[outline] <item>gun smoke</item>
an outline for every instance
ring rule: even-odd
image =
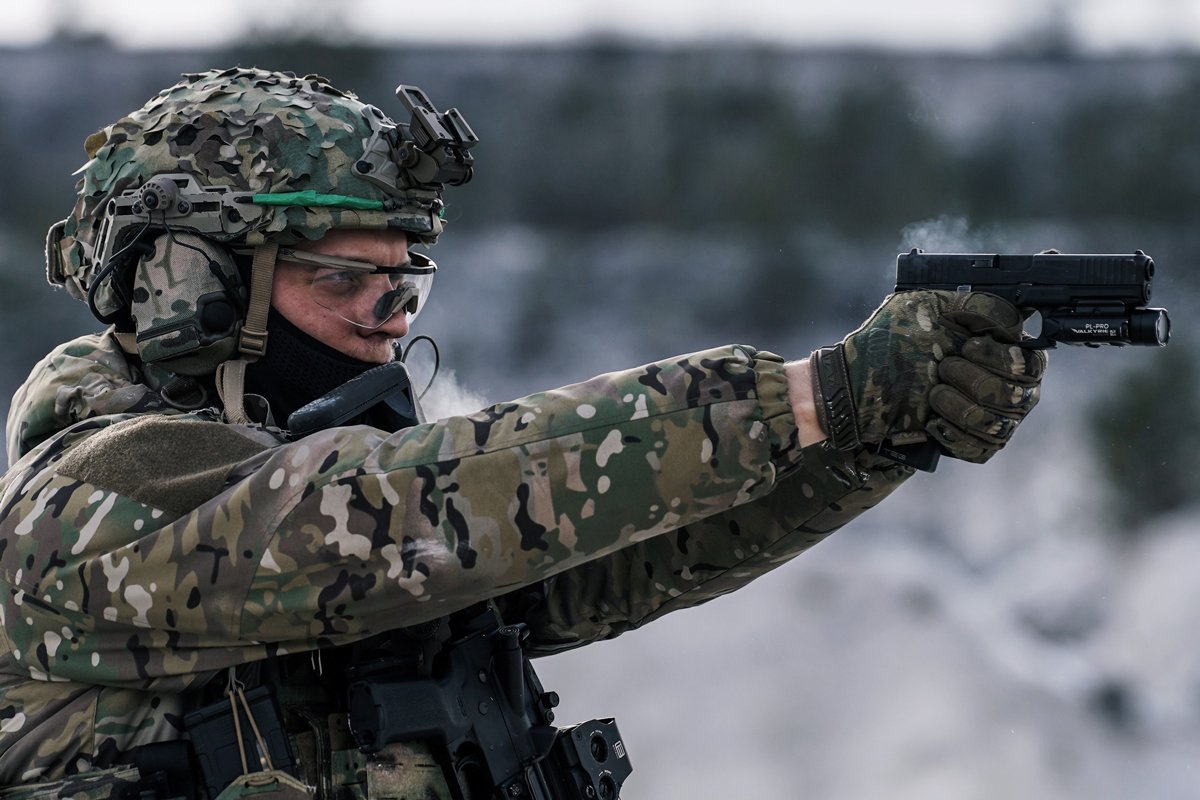
[[[966,217],[943,215],[934,218],[912,223],[901,230],[899,250],[908,251],[915,247],[928,252],[1000,252],[1024,249],[996,225],[973,229]]]

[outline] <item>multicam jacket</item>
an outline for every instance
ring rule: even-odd
[[[214,411],[184,413],[166,406],[110,333],[69,341],[43,360],[14,397],[7,439],[12,466],[0,485],[0,786],[44,781],[121,762],[121,755],[144,743],[179,738],[190,693],[227,667],[345,645],[378,632],[430,620],[488,597],[529,626],[532,651],[541,655],[618,635],[667,613],[729,592],[796,555],[883,498],[910,473],[869,456],[798,447],[780,358],[738,345],[678,357],[391,434],[363,426],[330,429],[293,442],[270,428],[222,424]]]

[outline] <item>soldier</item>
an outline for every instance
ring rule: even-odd
[[[196,751],[231,742],[198,744],[198,711],[244,704],[248,689],[266,689],[295,763],[266,771],[276,793],[323,797],[454,797],[441,756],[415,740],[365,761],[346,730],[346,672],[376,642],[486,601],[527,631],[526,651],[538,656],[605,639],[740,587],[820,540],[895,490],[913,471],[872,452],[872,445],[936,440],[950,456],[981,463],[1000,449],[1037,400],[1045,355],[1017,348],[1022,316],[1010,304],[985,294],[916,292],[892,296],[846,340],[795,363],[746,346],[728,346],[669,359],[440,421],[423,423],[394,350],[426,299],[436,266],[422,251],[441,235],[442,188],[470,179],[474,135],[456,111],[438,112],[417,89],[402,89],[413,121],[400,124],[318,77],[240,68],[192,75],[88,139],[77,204],[47,238],[48,279],[87,303],[107,330],[65,343],[40,362],[13,399],[0,518],[0,579],[4,584],[0,646],[0,781],[13,797],[212,796],[223,788],[192,773]],[[241,763],[224,797],[265,790],[248,777],[264,765],[241,747]]]

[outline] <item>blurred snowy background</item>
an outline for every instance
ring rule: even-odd
[[[155,8],[62,1],[0,11],[0,337],[0,409],[35,361],[57,342],[94,327],[82,306],[45,286],[40,252],[45,228],[69,211],[84,138],[189,71],[237,63],[323,74],[396,115],[395,84],[417,83],[439,107],[458,106],[481,138],[476,181],[449,194],[451,227],[433,253],[442,268],[420,331],[436,337],[455,380],[436,384],[448,409],[493,402],[670,355],[737,340],[798,358],[854,327],[888,291],[896,253],[906,249],[1148,251],[1160,266],[1155,302],[1170,308],[1176,328],[1170,348],[1054,351],[1041,405],[1011,447],[984,468],[947,462],[808,554],[744,591],[613,641],[538,662],[544,684],[563,695],[562,722],[616,715],[635,765],[626,798],[812,797],[825,799],[1200,798],[1200,554],[1200,396],[1195,329],[1200,245],[1200,1],[840,3],[823,10],[744,0],[734,20],[721,2],[456,4],[437,7],[360,2],[276,2],[252,8],[229,2]]]

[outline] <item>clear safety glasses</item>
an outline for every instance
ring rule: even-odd
[[[437,267],[433,261],[422,254],[409,252],[410,262],[402,266],[386,267],[367,262],[281,247],[278,252],[278,260],[296,263],[310,269],[309,292],[316,304],[337,314],[343,319],[357,326],[370,329],[378,328],[402,310],[410,323],[420,312],[428,296]]]

